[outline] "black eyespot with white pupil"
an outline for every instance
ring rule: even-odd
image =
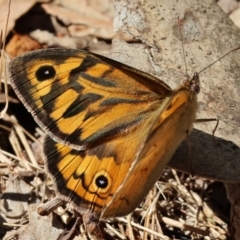
[[[38,81],[43,81],[51,79],[56,75],[56,72],[53,66],[45,65],[47,66],[41,66],[36,72],[36,74],[35,74]]]
[[[104,189],[105,188],[108,186],[108,181],[107,177],[106,177],[102,175],[101,175],[97,177],[95,181],[96,184],[98,188]]]

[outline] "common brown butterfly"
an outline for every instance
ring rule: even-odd
[[[18,96],[39,125],[47,134],[44,143],[43,150],[46,161],[46,168],[54,180],[59,197],[67,201],[71,201],[80,213],[93,213],[98,216],[100,220],[125,215],[133,211],[140,203],[158,179],[174,152],[191,129],[195,118],[197,107],[197,94],[199,90],[199,78],[197,73],[191,80],[187,80],[174,91],[162,81],[148,74],[108,58],[80,50],[58,49],[45,49],[31,52],[16,58],[10,65],[11,83]]]

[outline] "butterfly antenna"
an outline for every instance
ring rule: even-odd
[[[185,72],[188,78],[189,78],[187,66],[186,61],[186,56],[184,46],[182,33],[180,19],[178,15],[178,25],[180,36],[182,47],[182,51],[183,57],[185,68]]]
[[[240,47],[238,47],[236,48],[231,50],[215,61],[206,67],[204,68],[199,72],[197,73],[199,74],[204,71],[208,68],[215,64],[215,63],[219,61],[232,52],[236,51],[240,49]]]
[[[3,43],[3,36],[2,38],[3,34],[2,30],[0,30],[0,49],[2,49]]]

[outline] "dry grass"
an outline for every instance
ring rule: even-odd
[[[209,193],[214,187],[212,182],[189,176],[166,168],[161,179],[155,185],[139,208],[138,208],[129,216],[107,221],[104,225],[104,229],[108,234],[109,239],[229,239],[228,224],[228,217],[223,213],[228,210],[227,206],[219,212],[213,210],[214,204]],[[45,202],[54,197],[54,188],[51,181],[44,175],[43,164],[40,151],[41,147],[41,137],[43,133],[40,129],[36,130],[35,137],[28,132],[16,121],[16,117],[6,115],[3,119],[7,125],[0,125],[1,131],[6,132],[5,136],[9,136],[4,141],[9,141],[13,151],[6,151],[2,149],[0,153],[1,161],[0,169],[2,198],[1,203],[1,215],[3,227],[2,228],[1,237],[11,230],[13,230],[10,236],[3,239],[12,239],[17,236],[21,239],[21,232],[25,224],[29,224],[28,213],[29,206],[34,202],[40,203]],[[65,206],[56,208],[53,214],[53,218],[60,219],[63,223],[63,229],[71,230],[76,219],[76,215],[68,205],[66,210],[64,210]],[[79,237],[75,239],[87,239],[83,224],[78,224],[74,233]],[[27,194],[27,202],[23,202],[22,195]],[[12,191],[10,196],[9,188]],[[33,224],[30,219],[30,224]]]

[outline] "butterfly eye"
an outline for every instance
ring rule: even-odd
[[[194,93],[198,94],[200,91],[200,89],[199,84],[193,84],[191,85],[191,89]]]
[[[54,67],[46,65],[47,66],[41,66],[36,72],[36,74],[35,74],[38,81],[44,81],[52,78],[56,75],[56,71],[55,71]]]
[[[200,92],[199,79],[199,73],[194,73],[193,77],[189,83],[190,83],[190,87],[191,91],[192,91],[196,94],[198,94]]]

